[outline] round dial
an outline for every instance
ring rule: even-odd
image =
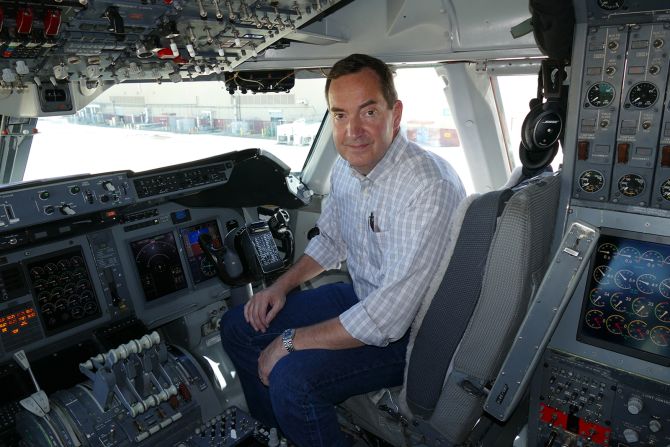
[[[589,297],[592,304],[597,307],[604,307],[607,301],[607,294],[605,293],[601,290],[597,288],[594,288],[590,293]]]
[[[652,311],[653,313],[654,305],[655,303],[645,298],[638,298],[633,301],[632,306],[634,313],[643,318],[647,318]]]
[[[608,260],[612,258],[618,254],[618,247],[615,245],[611,243],[604,243],[599,246],[597,250],[598,253],[604,257],[602,258],[608,259]]]
[[[593,273],[595,281],[601,284],[609,284],[611,276],[611,269],[606,266],[599,266],[594,269],[594,273]]]
[[[619,179],[618,184],[618,188],[619,192],[625,196],[630,197],[634,197],[640,195],[644,191],[645,187],[645,182],[644,178],[639,175],[635,174],[625,174]]]
[[[651,274],[643,274],[638,277],[636,281],[636,286],[639,291],[643,293],[648,295],[654,293],[655,290],[658,284],[655,276]]]
[[[621,293],[614,293],[610,299],[610,304],[612,308],[620,312],[627,312],[630,300],[630,299],[626,297]]]
[[[610,84],[606,82],[598,82],[590,87],[587,93],[587,99],[589,104],[594,107],[599,108],[607,106],[613,101],[615,95],[615,91],[614,87]]]
[[[631,270],[624,269],[617,271],[614,277],[615,284],[620,288],[625,289],[631,289],[635,283],[635,274]]]
[[[651,107],[658,100],[658,89],[654,84],[644,81],[636,84],[631,88],[628,95],[628,99],[631,104],[632,105],[637,108],[643,109]]]
[[[645,339],[648,333],[647,324],[641,320],[635,320],[630,322],[627,326],[627,330],[629,335],[633,338],[640,341]]]
[[[663,347],[667,347],[670,343],[670,328],[663,326],[656,326],[649,331],[649,336],[652,342],[657,345]]]
[[[659,285],[659,292],[666,298],[670,298],[670,278],[665,278],[667,279],[662,280]]]
[[[670,201],[670,179],[667,179],[662,183],[660,187],[660,191],[661,195],[664,200]]]
[[[607,318],[605,325],[609,332],[616,335],[621,335],[625,328],[625,319],[622,315],[614,314]]]
[[[622,257],[625,258],[625,262],[627,263],[631,263],[635,262],[639,259],[640,255],[640,253],[636,248],[628,246],[621,249],[618,254]]]
[[[208,258],[204,257],[201,262],[200,265],[200,269],[204,276],[211,277],[213,277],[216,273],[216,268],[215,266]]]
[[[657,251],[653,250],[648,250],[641,255],[639,259],[642,262],[648,267],[658,267],[662,266],[664,259],[663,255]]]
[[[618,9],[622,6],[623,2],[623,0],[598,0],[598,4],[600,8],[607,10],[614,10]]]
[[[579,184],[580,188],[586,192],[590,193],[594,193],[598,191],[603,187],[604,183],[604,176],[599,171],[593,170],[587,170],[582,173],[579,178]]]
[[[666,301],[658,304],[655,308],[655,315],[657,319],[661,321],[666,323],[670,323],[670,302]]]
[[[587,312],[585,316],[585,321],[588,326],[594,329],[601,329],[603,325],[604,321],[604,315],[602,311],[593,309]]]

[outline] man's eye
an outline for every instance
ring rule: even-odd
[[[369,117],[375,116],[377,113],[378,112],[374,109],[370,109],[365,112],[365,115]]]
[[[344,114],[340,113],[337,113],[333,114],[334,119],[339,120],[343,119],[344,118]]]

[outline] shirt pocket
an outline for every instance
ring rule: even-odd
[[[391,235],[389,231],[381,231],[379,232],[372,232],[371,242],[370,263],[378,272],[378,285],[384,275],[387,262],[387,258],[391,249],[390,245]]]

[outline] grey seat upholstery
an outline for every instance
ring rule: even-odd
[[[470,196],[459,206],[451,229],[449,246],[411,328],[404,385],[399,388],[353,397],[343,405],[351,414],[355,423],[395,445],[402,445],[405,441],[402,425],[397,419],[387,417],[377,407],[391,408],[393,414],[396,405],[404,420],[409,421],[408,430],[425,430],[450,444],[464,443],[481,414],[485,396],[480,390],[494,380],[509,349],[534,293],[539,286],[547,266],[558,202],[560,175],[535,178],[526,185],[515,190],[499,218],[484,267],[481,288],[474,309],[454,354],[449,358],[434,358],[425,355],[413,358],[412,352],[419,347],[414,343],[440,343],[449,321],[449,300],[458,300],[459,296],[445,296],[435,297],[450,263],[463,261],[451,256],[458,241],[470,229],[461,225],[468,210],[482,196],[476,195]],[[407,384],[408,376],[419,382],[423,371],[428,371],[446,362],[444,380],[434,392],[439,396],[430,410],[419,415],[412,412],[412,403],[422,398],[413,395]],[[438,318],[425,318],[428,312],[445,312]],[[447,300],[438,306],[433,299]],[[464,277],[462,281],[473,281],[477,279]],[[419,329],[424,334],[417,340]]]

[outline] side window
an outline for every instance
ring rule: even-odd
[[[529,101],[536,97],[537,85],[537,74],[531,75],[516,75],[498,76],[497,81],[502,102],[502,108],[507,132],[508,154],[513,167],[520,166],[519,153],[519,145],[521,141],[522,124],[529,111]],[[560,150],[552,162],[552,169],[557,170],[562,162],[563,158],[563,154]]]
[[[401,125],[408,138],[430,151],[446,159],[458,173],[468,194],[475,193],[471,173],[445,96],[443,92],[445,86],[433,67],[421,67],[419,68],[402,68],[396,69],[395,83],[399,98],[403,103],[403,117]]]

